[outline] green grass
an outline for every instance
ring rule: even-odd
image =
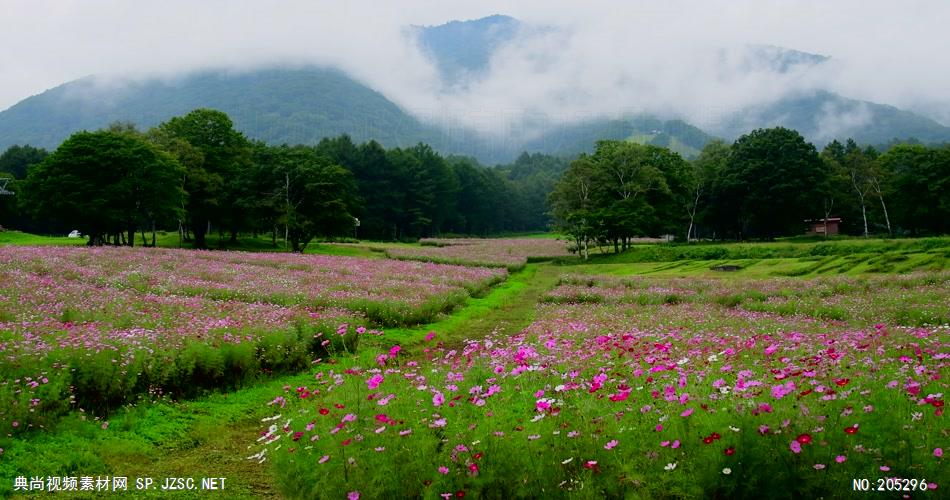
[[[469,298],[458,310],[436,322],[410,328],[386,329],[386,341],[390,343],[394,342],[410,348],[419,346],[426,334],[431,331],[436,332],[438,341],[457,343],[464,339],[478,338],[496,330],[514,334],[533,320],[535,307],[542,294],[554,286],[557,282],[559,271],[556,267],[537,264],[529,264],[522,269],[510,275],[507,280],[491,289],[485,296],[474,298]]]
[[[68,238],[64,236],[57,237],[55,236],[47,236],[37,235],[15,231],[7,230],[0,232],[0,245],[13,245],[30,246],[53,245],[84,245],[87,240],[80,238]]]
[[[950,269],[950,255],[942,251],[912,253],[890,252],[881,254],[859,253],[861,254],[783,258],[683,260],[652,262],[618,262],[612,259],[595,259],[572,266],[572,272],[618,276],[643,275],[668,277],[673,276],[716,277],[727,278],[808,277],[823,276],[904,273],[919,271],[938,271]],[[739,271],[715,271],[714,266],[738,265]]]
[[[256,432],[262,417],[273,413],[261,401],[268,401],[285,386],[306,384],[313,376],[299,375],[271,379],[242,390],[218,394],[187,402],[144,402],[126,407],[109,418],[107,430],[102,428],[104,422],[77,412],[62,420],[53,428],[32,434],[26,439],[0,438],[0,447],[5,448],[0,461],[0,497],[12,494],[13,478],[19,476],[95,476],[100,475],[136,477],[225,477],[226,498],[250,498],[271,497],[276,494],[268,469],[246,459],[248,438]],[[210,492],[176,493],[175,498],[202,498]],[[166,497],[159,490],[147,495],[139,493],[118,496]],[[58,496],[69,498],[81,497],[60,492]]]
[[[945,256],[950,255],[950,236],[937,238],[907,239],[853,239],[813,240],[782,242],[740,243],[705,243],[695,244],[671,243],[647,245],[637,245],[626,251],[618,254],[600,254],[595,251],[590,255],[593,263],[616,264],[704,260],[717,261],[744,259],[780,259],[837,256],[845,257],[857,254],[894,254],[937,253]]]

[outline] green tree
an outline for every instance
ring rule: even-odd
[[[237,201],[247,194],[240,191],[242,185],[240,178],[249,167],[251,155],[250,144],[244,136],[233,128],[233,123],[225,113],[209,109],[197,109],[184,116],[173,118],[159,126],[159,133],[169,137],[161,142],[170,143],[172,139],[181,139],[201,153],[199,164],[198,156],[189,152],[189,157],[195,162],[188,162],[184,181],[185,189],[189,194],[186,206],[189,221],[197,248],[205,248],[207,229],[213,221],[224,225],[230,229],[232,240],[236,239],[237,233],[247,215]]]
[[[138,136],[107,131],[75,133],[40,164],[30,170],[23,187],[24,203],[38,216],[54,220],[62,227],[77,229],[89,236],[89,245],[102,245],[111,237],[115,245],[123,241],[130,246],[134,244],[135,230],[160,217],[173,216],[179,209],[184,192],[180,187],[182,168],[175,159]]]
[[[688,177],[687,191],[688,195],[685,199],[685,207],[689,220],[687,232],[687,241],[695,237],[697,220],[701,220],[705,218],[704,214],[709,206],[710,195],[716,180],[724,169],[730,153],[730,147],[723,140],[712,140],[701,151],[699,155],[691,164],[692,174]]]
[[[303,146],[289,147],[283,146],[277,150],[278,160],[272,174],[278,181],[278,190],[271,195],[284,202],[280,221],[285,222],[292,251],[301,253],[314,237],[349,234],[353,229],[355,220],[352,214],[358,210],[356,184],[350,171],[341,166],[333,164],[329,159],[318,154],[314,149]]]
[[[897,145],[879,157],[882,168],[890,174],[889,184],[896,202],[894,207],[895,219],[900,226],[915,235],[928,234],[950,234],[950,198],[947,194],[950,190],[950,145],[939,148],[930,148],[920,145]]]
[[[720,229],[741,239],[745,236],[770,237],[800,233],[804,220],[821,213],[820,187],[823,183],[825,172],[815,147],[794,130],[779,128],[759,129],[741,137],[734,143],[724,169],[716,183],[715,203]]]
[[[0,157],[0,172],[5,172],[11,174],[14,179],[25,179],[29,167],[41,163],[48,156],[48,152],[44,149],[40,148],[36,148],[29,145],[13,145],[6,150]]]

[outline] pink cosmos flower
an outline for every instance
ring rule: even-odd
[[[797,454],[801,452],[801,444],[796,440],[795,440],[790,443],[790,447],[791,451]]]
[[[445,475],[449,473],[449,469],[445,466],[439,466],[438,468],[438,472],[441,474]]]
[[[330,459],[330,456],[328,455],[323,455],[318,461],[319,464],[322,464],[326,462]]]
[[[347,494],[347,500],[359,500],[361,494],[357,491],[352,491]]]
[[[384,381],[384,377],[379,374],[375,374],[367,380],[366,384],[370,390],[374,390],[378,388],[380,384]]]
[[[938,448],[940,447],[934,449],[933,454],[934,456],[939,458],[943,456],[943,452],[942,448]]]
[[[442,393],[438,392],[437,392],[432,396],[432,401],[433,405],[437,407],[440,406],[444,403],[445,399]]]
[[[430,331],[424,338],[425,341],[430,341],[435,338],[435,333],[434,331]]]
[[[675,449],[679,448],[681,443],[680,442],[679,440],[674,440],[672,444],[671,443],[671,448]]]
[[[604,446],[605,449],[610,450],[617,446],[620,443],[616,440],[612,440],[607,442]]]
[[[688,417],[693,414],[694,410],[693,408],[689,408],[681,413],[680,416],[683,417]]]
[[[835,459],[836,463],[842,463],[846,461],[847,459],[847,457],[843,455],[837,455]]]

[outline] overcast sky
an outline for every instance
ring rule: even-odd
[[[317,64],[338,66],[419,116],[455,114],[479,128],[511,114],[545,112],[569,120],[624,111],[660,111],[691,118],[698,123],[713,121],[722,114],[799,89],[827,88],[855,98],[932,111],[931,115],[950,119],[950,1],[767,1],[763,0],[707,1],[495,1],[365,1],[75,0],[0,0],[0,109],[69,80],[92,74],[110,76],[110,81],[147,76],[175,77],[188,71],[208,67],[244,69],[277,64]],[[441,93],[434,67],[405,36],[407,25],[433,25],[456,19],[473,19],[496,13],[508,14],[530,24],[558,27],[556,32],[525,37],[493,58],[490,76],[463,92]],[[769,44],[833,57],[820,69],[781,75],[767,72],[741,71],[745,44]]]

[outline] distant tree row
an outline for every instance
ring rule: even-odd
[[[427,145],[388,149],[373,141],[356,145],[346,136],[323,140],[315,146],[274,146],[246,139],[223,112],[199,109],[142,133],[131,124],[115,124],[108,129],[74,134],[52,153],[27,146],[13,146],[0,156],[0,175],[12,177],[17,196],[0,198],[0,224],[41,232],[57,232],[77,229],[89,237],[89,244],[133,245],[138,231],[147,245],[149,231],[154,246],[156,229],[176,229],[199,249],[207,247],[207,232],[216,230],[236,242],[241,235],[271,233],[275,246],[279,237],[286,239],[294,251],[301,251],[316,237],[353,236],[372,239],[407,239],[451,233],[487,235],[510,231],[546,230],[550,224],[546,201],[548,193],[567,166],[568,161],[544,155],[523,155],[513,164],[489,169],[468,158],[440,156]]]
[[[786,128],[757,129],[729,145],[721,141],[710,142],[692,163],[665,148],[620,141],[599,141],[595,153],[574,160],[550,196],[552,211],[561,230],[572,236],[582,250],[593,244],[624,248],[633,237],[669,234],[681,239],[707,238],[720,239],[770,238],[802,234],[807,222],[842,218],[845,232],[856,235],[883,234],[947,234],[950,230],[950,147],[928,147],[921,145],[895,145],[882,155],[871,147],[861,148],[853,141],[829,143],[820,153],[797,132]]]

